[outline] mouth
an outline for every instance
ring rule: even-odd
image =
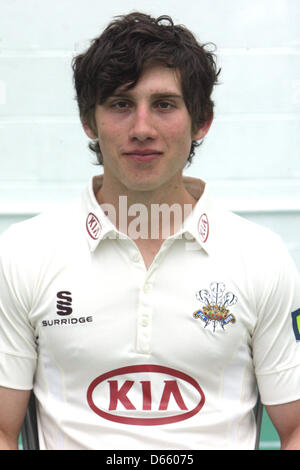
[[[135,150],[128,152],[124,152],[122,155],[126,158],[131,159],[138,162],[149,162],[159,158],[162,154],[163,153],[152,149],[143,150],[135,149]]]

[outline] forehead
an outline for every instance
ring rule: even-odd
[[[153,95],[158,94],[174,94],[182,97],[181,80],[179,70],[172,68],[170,68],[160,65],[155,66],[149,66],[144,69],[138,81],[134,87],[128,89],[128,85],[126,84],[116,89],[113,94],[136,94],[145,93]]]

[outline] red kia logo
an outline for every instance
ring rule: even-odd
[[[203,391],[195,379],[184,373],[171,368],[155,365],[134,365],[113,370],[102,375],[93,380],[87,391],[87,400],[90,407],[95,413],[107,420],[130,425],[153,426],[173,423],[189,419],[200,411],[204,404],[205,398]]]
[[[202,214],[199,220],[198,229],[202,242],[206,242],[208,238],[209,232],[209,224],[207,215],[205,214],[206,213]]]
[[[99,237],[101,230],[101,225],[98,219],[93,213],[89,213],[86,220],[86,227],[89,234],[94,240],[97,240]]]

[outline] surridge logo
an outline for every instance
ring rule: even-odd
[[[72,302],[72,293],[69,291],[58,291],[56,298],[56,311],[57,315],[64,318],[57,318],[50,320],[42,320],[42,326],[50,326],[67,325],[71,325],[80,324],[88,322],[88,323],[93,321],[93,317],[91,315],[87,316],[73,317],[68,317],[73,313]]]
[[[67,291],[61,291],[57,293],[57,314],[62,316],[69,315],[72,313],[72,301],[71,292]]]

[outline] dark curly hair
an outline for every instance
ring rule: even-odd
[[[80,116],[87,124],[96,136],[97,134],[94,114],[96,104],[102,104],[118,87],[126,85],[128,90],[134,87],[146,66],[159,64],[176,69],[180,72],[182,90],[184,100],[192,121],[192,131],[196,131],[212,118],[214,102],[210,99],[213,87],[218,81],[218,76],[220,72],[217,68],[214,54],[204,48],[209,44],[199,44],[192,33],[182,25],[175,25],[169,16],[161,16],[156,19],[147,14],[136,12],[125,15],[118,16],[110,23],[99,37],[93,39],[88,50],[74,57],[72,62],[73,76]],[[98,164],[104,164],[98,140],[89,143],[90,149],[97,153]],[[188,162],[191,163],[195,150],[202,142],[192,141]]]

